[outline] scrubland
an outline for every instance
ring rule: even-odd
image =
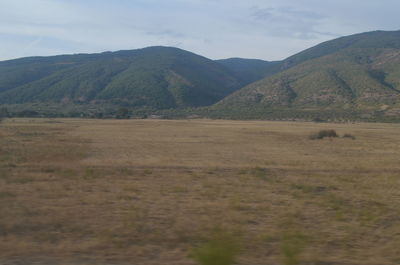
[[[230,242],[234,241],[236,263],[241,265],[296,264],[373,265],[400,264],[400,124],[336,124],[293,122],[186,120],[101,120],[57,119],[7,119],[0,126],[0,264],[89,264],[194,265],[199,260],[194,257],[197,250],[213,240],[216,231],[229,235]],[[340,135],[351,134],[356,139],[339,137],[311,140],[309,135],[319,131],[333,129]]]

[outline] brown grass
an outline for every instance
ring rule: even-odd
[[[7,119],[0,127],[0,264],[164,264],[185,265],[196,264],[189,254],[208,240],[207,235],[217,227],[236,235],[241,247],[238,264],[356,264],[371,265],[400,264],[400,124],[327,124],[278,122],[222,121],[199,120],[191,121],[35,119]],[[307,139],[311,132],[333,128],[340,134],[349,133],[357,136],[357,140],[336,138],[314,141]]]

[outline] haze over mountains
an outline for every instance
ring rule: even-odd
[[[262,60],[255,59],[233,58],[218,60],[216,61],[223,65],[232,71],[233,71],[235,76],[244,84],[249,84],[259,80],[267,76],[276,71],[277,66],[281,65],[279,61],[275,61],[271,62]]]
[[[224,113],[223,117],[237,116],[244,112],[243,118],[265,118],[272,112],[287,113],[288,118],[294,113],[316,113],[329,112],[341,115],[352,113],[358,115],[399,116],[400,110],[400,31],[387,32],[383,31],[375,31],[340,38],[320,44],[281,61],[273,62],[258,60],[235,58],[214,61],[180,49],[168,47],[151,47],[137,50],[89,54],[67,55],[48,57],[32,57],[0,62],[0,104],[52,103],[57,104],[88,104],[95,105],[108,104],[133,108],[149,108],[156,110],[208,106],[208,112]]]

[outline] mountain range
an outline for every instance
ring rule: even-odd
[[[68,103],[89,103],[94,104],[109,103],[133,107],[148,107],[159,109],[205,106],[215,103],[244,85],[235,75],[232,71],[211,60],[180,49],[168,47],[151,47],[142,49],[128,51],[108,52],[97,54],[86,54],[24,58],[15,60],[0,62],[0,104],[17,104],[37,102]]]
[[[203,116],[230,118],[313,118],[322,116],[359,118],[365,117],[383,119],[398,118],[400,114],[400,31],[375,31],[343,37],[325,42],[282,60],[273,62],[251,59],[233,58],[214,61],[187,51],[170,47],[152,47],[136,50],[87,54],[66,55],[46,57],[32,57],[0,62],[0,104],[7,106],[17,106],[53,104],[61,107],[67,104],[98,106],[107,105],[118,107],[123,106],[133,110],[146,108],[155,111],[170,110],[170,114],[175,113],[197,113]]]

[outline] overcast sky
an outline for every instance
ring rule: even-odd
[[[100,52],[139,48],[156,45],[173,46],[188,50],[213,59],[233,57],[256,58],[271,60],[283,59],[306,48],[313,46],[323,41],[346,35],[375,30],[400,30],[399,12],[400,8],[400,0],[212,0],[0,0],[0,60],[29,56]]]

